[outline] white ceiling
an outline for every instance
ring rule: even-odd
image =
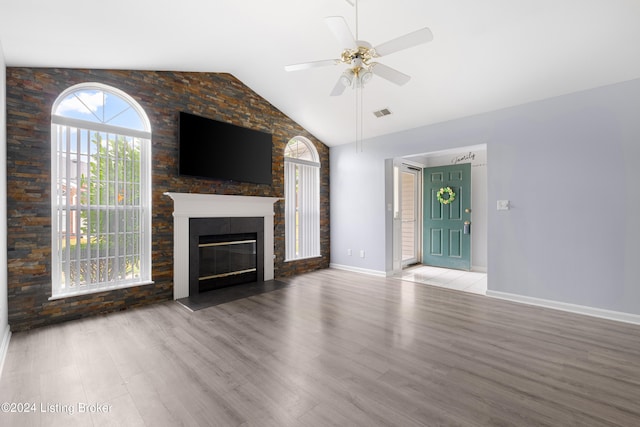
[[[106,2],[94,0],[0,0],[0,37],[7,66],[103,68],[217,72],[229,72],[328,145],[346,144],[355,140],[356,92],[348,89],[342,97],[328,96],[346,64],[287,73],[284,65],[338,57],[342,48],[324,23],[324,16],[343,15],[355,33],[355,9],[344,0],[113,0]],[[376,76],[362,92],[364,139],[640,77],[640,0],[359,0],[359,38],[375,45],[426,26],[433,31],[434,41],[377,60],[412,76],[411,82],[400,88]],[[388,107],[394,114],[378,119],[371,112]]]

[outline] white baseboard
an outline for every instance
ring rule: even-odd
[[[329,267],[334,269],[355,272],[370,275],[382,277],[386,277],[387,276],[384,271],[380,271],[367,269],[356,267],[331,263]]]
[[[472,272],[487,273],[487,267],[477,266],[472,266],[471,269]]]
[[[580,314],[622,322],[640,325],[640,315],[614,311],[591,307],[543,299],[496,291],[487,290],[486,295],[490,297],[501,299],[537,306],[565,311]]]
[[[8,352],[10,337],[11,339],[11,333],[9,325],[6,325],[5,329],[2,334],[0,338],[0,377],[1,377],[3,369],[5,359]]]

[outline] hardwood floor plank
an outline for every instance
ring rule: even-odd
[[[0,423],[15,426],[31,425],[264,426],[630,426],[640,425],[640,327],[632,325],[520,304],[425,285],[334,270],[325,270],[286,279],[288,287],[189,313],[175,301],[14,334],[0,381],[0,400],[71,404],[103,402],[113,406],[107,414],[0,414]]]
[[[92,412],[91,415],[93,425],[97,427],[110,426],[145,427],[145,423],[138,410],[132,398],[128,393],[104,403],[110,406],[103,412]],[[118,408],[117,412],[113,408]]]

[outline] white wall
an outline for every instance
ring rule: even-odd
[[[6,128],[6,69],[1,41],[0,44],[0,375],[1,373],[5,355],[8,348],[10,333],[8,322],[7,271],[7,218],[6,213],[7,209],[6,198]]]
[[[488,286],[490,291],[633,314],[640,315],[640,228],[636,219],[640,210],[640,79],[385,136],[364,141],[364,153],[357,153],[352,144],[331,148],[331,242],[332,264],[380,272],[386,271],[386,252],[390,250],[385,223],[385,159],[486,143],[488,162]],[[511,199],[512,210],[496,211],[497,199]],[[366,258],[356,257],[355,248],[365,250]],[[346,248],[354,248],[354,256],[346,256]]]
[[[385,271],[385,173],[384,157],[365,148],[364,152],[357,152],[352,144],[339,147],[341,155],[333,156],[335,146],[330,153],[330,186],[331,262],[334,266],[343,265],[354,269],[383,275]],[[362,249],[365,254],[364,258],[359,256]],[[348,249],[352,249],[352,255],[348,255]],[[338,225],[334,231],[334,224]]]

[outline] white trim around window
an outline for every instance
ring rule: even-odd
[[[296,137],[290,141],[285,152],[285,261],[291,261],[319,257],[321,256],[320,237],[320,163],[316,161],[318,156],[313,144],[304,137]],[[292,157],[296,153],[303,153],[303,158]]]
[[[61,94],[54,104],[52,110],[51,172],[52,236],[52,295],[50,300],[154,283],[151,279],[151,133],[148,119],[142,109],[131,97],[115,88],[95,83],[74,86]]]

